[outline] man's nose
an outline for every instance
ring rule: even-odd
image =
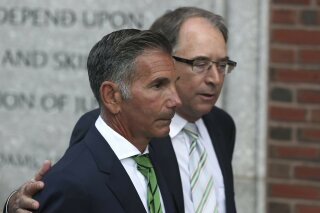
[[[220,72],[219,71],[217,67],[217,64],[212,64],[212,65],[207,71],[205,78],[206,83],[209,83],[217,85],[221,84],[221,82],[222,82],[224,78],[224,74]]]
[[[178,94],[175,86],[173,86],[171,90],[171,93],[170,98],[168,103],[168,107],[177,107],[181,106],[182,103]]]

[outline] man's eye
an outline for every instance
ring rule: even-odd
[[[220,68],[225,68],[227,66],[227,62],[219,62],[218,65]]]
[[[156,88],[160,88],[161,86],[161,84],[156,84],[155,86]]]
[[[161,88],[163,84],[162,82],[159,82],[154,84],[154,88]]]
[[[219,64],[219,67],[226,67],[227,65],[227,63],[225,62],[219,62],[218,66]]]
[[[194,66],[200,67],[204,67],[208,66],[209,62],[205,60],[198,60],[194,61]]]

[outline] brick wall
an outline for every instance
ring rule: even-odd
[[[268,160],[267,183],[267,213],[320,213],[320,207],[320,0],[270,0],[270,53],[269,76],[269,105],[268,136]]]

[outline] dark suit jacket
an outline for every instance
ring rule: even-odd
[[[235,140],[235,126],[231,117],[224,111],[216,107],[214,107],[212,111],[204,116],[203,119],[213,144],[223,177],[224,181],[226,201],[226,209],[227,213],[235,213],[236,211],[234,196],[234,190],[232,166],[231,164]],[[184,212],[182,188],[181,181],[177,159],[169,136],[165,137],[166,138],[153,139],[151,145],[153,147],[151,155],[152,155],[157,159],[158,165],[162,171],[166,171],[164,175],[170,189],[174,197],[179,212]]]
[[[91,125],[89,130],[81,142],[73,145],[66,152],[62,158],[49,171],[44,178],[45,188],[34,197],[34,198],[40,202],[40,208],[37,212],[45,212],[49,213],[54,212],[64,213],[78,212],[76,213],[87,212],[101,213],[109,212],[122,213],[126,212],[129,213],[146,212],[138,194],[135,189],[129,177],[121,163],[94,125]],[[155,170],[158,182],[164,203],[166,212],[177,212],[174,208],[173,200],[159,169],[156,165],[155,159],[150,158],[155,166]]]
[[[231,164],[235,140],[235,126],[231,117],[224,111],[216,107],[214,107],[212,111],[203,117],[206,126],[213,143],[222,173],[224,180],[226,199],[226,205],[227,213],[232,213],[236,212],[234,197],[233,177]],[[152,140],[150,147],[150,154],[155,165],[159,166],[169,187],[170,191],[174,198],[174,204],[178,212],[184,212],[184,207],[182,187],[177,160],[171,142],[170,137],[164,137],[166,138]],[[72,133],[70,143],[70,147],[76,146],[84,147],[83,143],[76,144],[83,140],[89,129],[93,125],[99,114],[100,110],[96,109],[85,114],[79,119]],[[135,198],[128,200],[135,200],[132,202],[127,202],[126,191],[119,194],[119,201],[118,205],[119,209],[121,205],[126,209],[136,211],[130,206],[135,204],[141,207],[137,208],[143,208],[142,204],[138,204],[140,201],[136,195],[132,196]],[[124,175],[126,180],[129,178],[123,170],[118,173],[120,179]],[[134,191],[131,184],[128,188],[131,192]],[[116,179],[111,178],[118,175],[110,175],[111,181]],[[114,160],[115,155],[109,151],[111,156]],[[61,197],[59,202],[65,202]],[[106,166],[110,165],[106,163],[101,164]],[[119,162],[113,161],[119,166]],[[108,176],[108,172],[104,175]],[[47,185],[44,189],[47,190]],[[73,152],[68,150],[67,152]],[[73,178],[76,180],[79,178]],[[70,196],[66,194],[65,196]]]
[[[234,190],[232,166],[231,165],[235,142],[235,133],[236,133],[234,121],[226,112],[217,107],[213,107],[212,111],[204,116],[203,119],[208,131],[215,150],[222,173],[224,181],[226,200],[226,207],[227,213],[235,213],[236,211],[234,196]],[[169,136],[166,137],[152,140],[150,146],[153,148],[150,151],[150,155],[157,159],[158,166],[160,168],[169,187],[170,191],[174,198],[174,203],[179,212],[184,212],[184,208],[183,195],[181,181],[177,159]],[[86,133],[88,128],[95,122],[99,114],[99,110],[96,109],[83,115],[77,123],[72,134],[70,145],[77,143]]]

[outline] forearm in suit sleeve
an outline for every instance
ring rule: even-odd
[[[8,208],[9,203],[10,199],[12,196],[13,195],[16,193],[16,190],[12,192],[9,196],[6,201],[3,209],[3,213],[9,213]]]

